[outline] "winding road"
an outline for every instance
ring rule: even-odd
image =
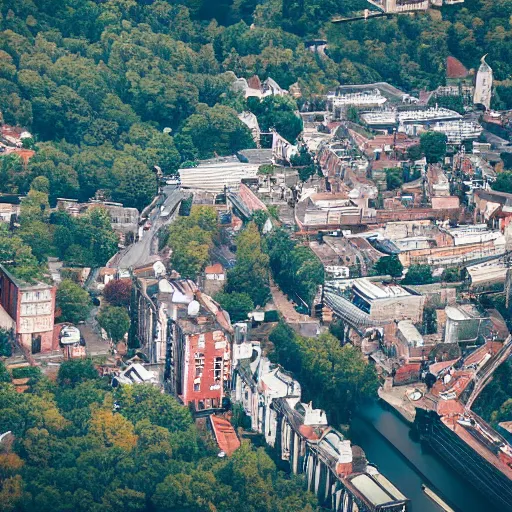
[[[173,215],[183,198],[183,194],[181,190],[175,186],[164,186],[163,191],[164,202],[152,209],[148,220],[151,224],[149,231],[143,231],[140,239],[125,250],[118,253],[108,264],[109,267],[127,269],[140,267],[153,262],[158,252],[158,231],[164,226],[172,221]]]

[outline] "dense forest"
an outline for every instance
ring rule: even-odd
[[[74,361],[61,364],[56,382],[43,378],[37,368],[31,368],[31,392],[20,394],[7,381],[11,379],[0,362],[0,433],[10,429],[16,437],[10,451],[0,451],[0,509],[4,512],[18,511],[57,512],[171,512],[317,512],[316,497],[302,489],[302,481],[296,477],[288,478],[277,470],[275,464],[262,448],[256,449],[245,443],[230,459],[217,457],[218,449],[209,433],[197,429],[188,408],[182,406],[172,397],[151,386],[139,385],[114,391],[89,362]]]
[[[466,0],[464,4],[412,15],[341,25],[329,24],[330,17],[368,7],[364,0],[216,0],[142,0],[4,0],[0,9],[0,109],[5,123],[23,126],[34,134],[38,151],[26,170],[15,157],[3,157],[0,167],[0,192],[27,192],[34,177],[46,176],[50,183],[50,204],[59,196],[86,200],[96,194],[143,209],[157,190],[152,168],[156,164],[167,174],[174,173],[181,164],[217,154],[228,154],[252,145],[250,133],[236,115],[245,108],[255,112],[265,130],[273,126],[285,131],[292,111],[297,107],[293,100],[268,100],[264,107],[231,91],[235,77],[272,77],[284,88],[298,82],[302,92],[299,104],[315,105],[315,95],[342,83],[359,83],[386,80],[409,91],[440,85],[444,80],[445,58],[450,54],[460,58],[468,68],[475,68],[485,52],[500,84],[496,98],[498,104],[512,106],[507,80],[512,70],[510,35],[511,0]],[[312,37],[328,37],[328,59],[309,51],[303,43]],[[296,127],[287,135],[292,138],[297,135]]]

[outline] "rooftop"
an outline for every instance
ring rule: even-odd
[[[363,278],[354,281],[353,286],[353,290],[368,300],[376,300],[410,296],[411,293],[399,285],[393,284],[386,285],[369,281],[368,279]]]
[[[228,456],[232,455],[240,446],[240,440],[239,440],[235,430],[229,421],[222,417],[214,415],[210,415],[210,421],[216,441],[220,449]]]

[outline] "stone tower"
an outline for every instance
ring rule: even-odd
[[[484,106],[486,110],[490,109],[492,90],[493,75],[492,70],[485,60],[486,55],[481,58],[481,64],[477,73],[475,87],[473,103],[476,105],[480,104]]]

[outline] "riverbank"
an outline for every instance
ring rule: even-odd
[[[479,512],[493,509],[487,499],[448,466],[434,453],[426,447],[415,437],[408,420],[394,407],[383,401],[377,401],[361,409],[352,421],[350,437],[353,443],[361,447],[369,460],[376,464],[380,472],[411,500],[411,512],[439,512],[439,507],[426,496],[421,486],[426,485],[442,498],[450,506],[457,512]]]
[[[411,425],[414,423],[416,412],[416,408],[411,397],[413,393],[418,392],[424,395],[426,391],[426,386],[422,383],[417,383],[413,386],[402,386],[392,387],[391,383],[391,379],[386,379],[384,385],[378,389],[378,397],[391,406],[405,421]]]

